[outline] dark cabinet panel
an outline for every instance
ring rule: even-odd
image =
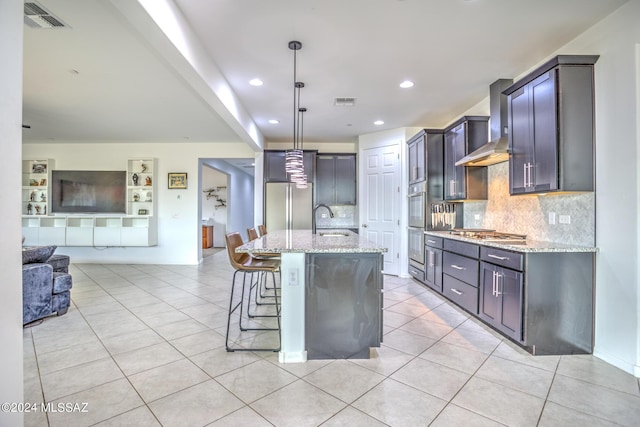
[[[487,322],[508,336],[522,342],[523,296],[523,277],[522,273],[484,262],[480,264],[480,294],[479,317]]]
[[[508,95],[508,110],[510,153],[510,194],[516,194],[561,191],[594,191],[594,130],[593,66],[598,56],[582,56],[562,55],[553,59],[503,92]]]
[[[408,162],[409,174],[408,181],[410,185],[416,183],[421,182],[426,180],[426,159],[425,155],[426,151],[426,138],[424,132],[421,132],[413,137],[407,142],[408,146]]]
[[[424,283],[439,292],[443,291],[442,285],[443,253],[441,249],[438,249],[427,246],[425,249],[425,276]]]
[[[288,182],[289,178],[285,170],[286,150],[264,150],[264,182]],[[304,166],[307,177],[307,181],[311,183],[315,182],[315,174],[316,152],[315,150],[304,151],[303,158]]]
[[[512,127],[511,188],[511,194],[530,192],[552,191],[558,189],[557,144],[557,124],[555,98],[556,89],[555,70],[550,70],[513,94],[511,98]]]
[[[378,254],[361,254],[346,253],[342,254],[307,254],[307,286],[306,291],[305,328],[306,348],[309,359],[369,358],[370,347],[379,347],[382,339],[382,256]]]
[[[316,160],[316,199],[317,203],[323,203],[329,205],[355,205],[357,196],[356,187],[356,154],[340,154],[332,155],[318,154]]]
[[[444,200],[482,200],[487,198],[487,167],[467,167],[454,165],[457,161],[486,143],[488,139],[488,117],[482,116],[465,116],[449,127],[444,133]]]

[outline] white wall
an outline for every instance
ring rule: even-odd
[[[3,184],[3,188],[0,192],[0,216],[3,217],[0,244],[0,271],[2,271],[2,298],[0,304],[0,390],[0,402],[22,402],[23,397],[22,281],[20,248],[21,244],[20,217],[21,160],[22,86],[22,51],[23,39],[22,2],[12,1],[0,1],[0,55],[2,62],[0,70],[0,144],[4,166],[0,169],[0,180]],[[0,425],[8,427],[23,425],[23,414],[0,411]]]
[[[154,182],[158,185],[155,211],[158,217],[158,245],[153,247],[103,248],[96,249],[88,247],[60,247],[57,252],[70,255],[75,262],[186,264],[198,264],[201,244],[200,192],[198,182],[200,158],[239,158],[254,157],[254,153],[243,143],[186,143],[182,142],[170,143],[61,143],[49,141],[45,143],[29,143],[23,145],[23,158],[48,158],[55,159],[55,169],[125,170],[128,158],[153,157],[157,159],[157,177]],[[168,172],[188,172],[188,188],[184,190],[168,190],[167,185],[167,176]]]
[[[640,139],[639,130],[640,126],[638,46],[640,42],[640,1],[632,0],[562,48],[556,53],[587,54],[599,54],[600,58],[595,66],[596,134],[596,244],[599,248],[597,259],[597,272],[595,342],[595,355],[619,367],[640,377],[640,335],[639,320],[640,306],[639,255],[640,239],[638,226],[640,198],[640,189],[638,172]]]

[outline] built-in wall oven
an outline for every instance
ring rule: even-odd
[[[415,227],[424,229],[426,225],[426,182],[410,185],[408,193],[408,209],[409,213],[408,218],[408,223],[409,227]]]
[[[416,183],[410,186],[408,192],[408,242],[409,274],[421,281],[424,281],[424,264],[425,260],[424,233],[426,225],[426,181],[420,183]]]

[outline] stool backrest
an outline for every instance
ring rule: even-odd
[[[229,259],[232,266],[236,269],[241,268],[244,263],[250,259],[250,255],[247,253],[236,253],[235,249],[243,244],[242,238],[239,232],[233,232],[225,235],[226,244],[228,252]]]
[[[248,228],[247,231],[248,238],[250,241],[253,240],[257,239],[259,237],[257,232],[255,228]]]
[[[258,230],[260,234],[260,236],[263,236],[267,234],[266,226],[263,224],[262,224],[258,226]]]

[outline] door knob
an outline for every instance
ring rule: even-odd
[[[369,226],[366,224],[362,224],[363,229],[364,228],[367,228]]]

